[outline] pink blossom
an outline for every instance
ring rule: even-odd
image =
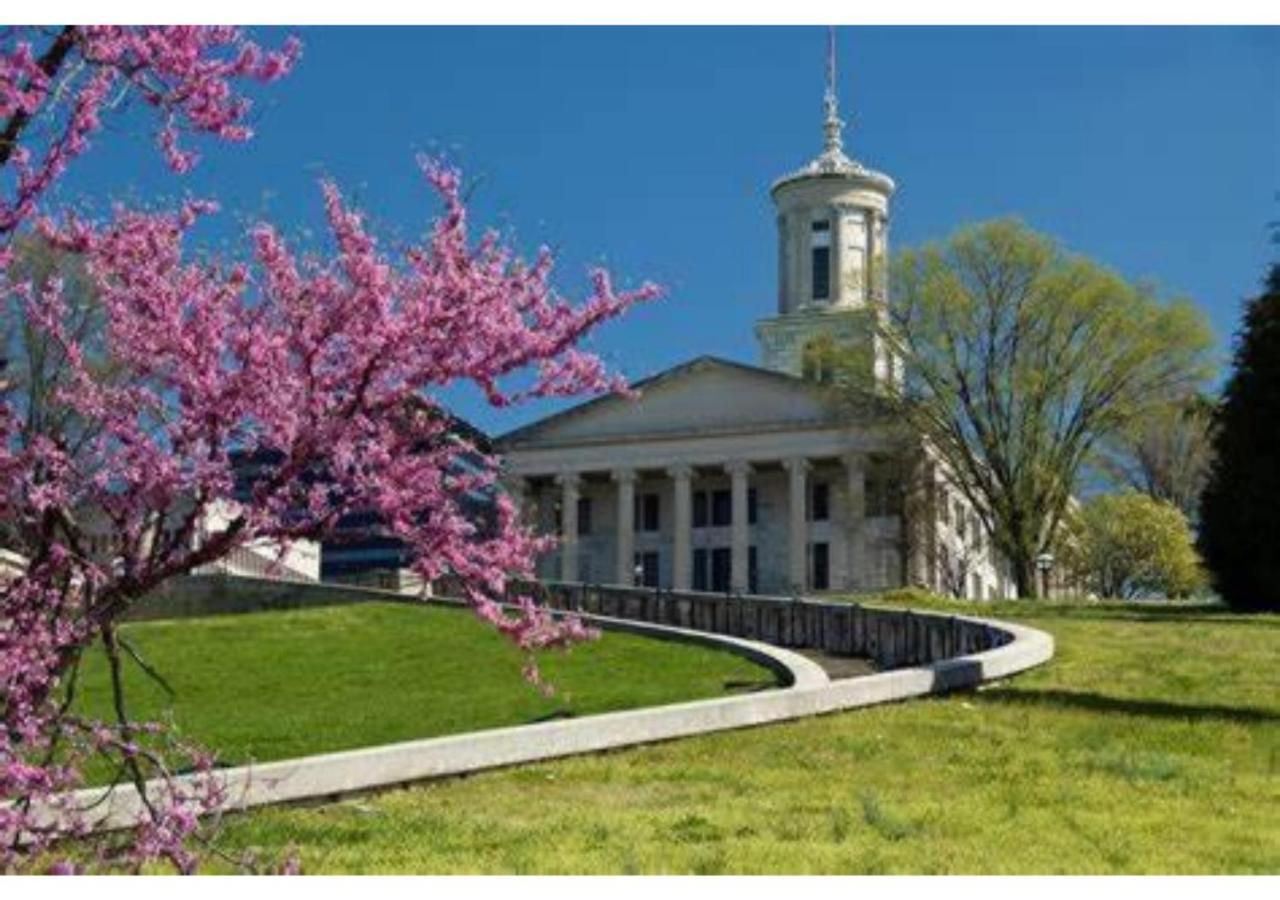
[[[87,150],[110,100],[122,92],[131,92],[159,113],[156,142],[172,170],[183,174],[195,165],[199,154],[182,146],[182,134],[200,134],[235,143],[249,139],[252,133],[246,124],[252,102],[237,90],[244,81],[273,82],[288,74],[301,56],[301,42],[291,37],[277,50],[265,51],[236,28],[196,26],[65,26],[55,31],[34,27],[10,27],[0,37],[0,126],[17,127],[14,142],[0,146],[0,177],[8,169],[12,174],[0,180],[0,244],[34,213],[37,203],[73,160]],[[27,127],[39,118],[41,127]]]
[[[321,194],[332,252],[304,257],[267,222],[247,230],[248,263],[194,257],[185,251],[188,236],[217,205],[195,201],[169,213],[118,208],[107,222],[52,215],[40,206],[49,189],[99,129],[108,98],[129,91],[158,112],[157,141],[170,166],[183,172],[196,162],[187,134],[244,141],[249,101],[237,91],[241,80],[275,81],[300,57],[296,40],[267,52],[231,27],[74,26],[49,36],[37,29],[10,28],[0,36],[0,120],[40,114],[43,124],[0,151],[0,267],[11,257],[5,240],[26,223],[59,250],[80,259],[105,314],[104,332],[91,348],[68,330],[62,283],[11,286],[36,332],[60,351],[67,371],[51,401],[84,426],[85,440],[32,428],[28,410],[0,387],[0,513],[29,563],[23,574],[0,589],[0,872],[46,865],[60,839],[89,837],[92,819],[69,799],[87,759],[107,757],[135,777],[159,783],[132,831],[94,836],[99,853],[90,868],[137,868],[161,859],[182,873],[195,870],[201,822],[226,799],[212,758],[155,722],[85,720],[61,703],[82,655],[97,643],[111,649],[116,625],[137,599],[165,581],[260,540],[279,545],[324,538],[351,512],[370,513],[411,548],[420,575],[460,577],[473,610],[529,654],[525,677],[544,691],[534,655],[593,637],[578,619],[556,617],[524,596],[509,613],[499,605],[509,579],[529,577],[534,559],[551,542],[522,526],[509,499],[498,494],[492,523],[477,523],[466,511],[468,493],[493,490],[502,464],[453,432],[440,392],[468,381],[499,407],[532,397],[626,390],[580,343],[595,326],[660,293],[653,285],[618,291],[604,272],[592,273],[586,300],[574,303],[555,290],[548,250],[525,262],[492,231],[472,237],[458,172],[428,158],[419,164],[443,205],[425,240],[395,254],[383,248],[335,184],[323,184]],[[237,458],[268,460],[236,501]],[[80,866],[56,862],[48,871],[79,872]],[[226,524],[204,529],[216,509]],[[298,869],[291,856],[277,870]]]
[[[423,241],[395,256],[383,249],[335,184],[322,185],[323,205],[334,250],[330,258],[302,257],[267,223],[247,232],[253,260],[248,266],[189,259],[183,244],[213,207],[194,203],[170,213],[119,209],[108,222],[41,219],[40,230],[56,247],[81,256],[105,311],[105,354],[126,377],[103,381],[74,336],[65,332],[60,283],[24,295],[31,322],[63,350],[70,372],[57,400],[93,426],[93,437],[72,454],[53,437],[0,443],[0,518],[18,522],[32,569],[0,591],[0,691],[9,697],[10,743],[0,745],[0,796],[50,798],[77,777],[32,762],[55,734],[85,749],[157,770],[154,742],[163,734],[136,723],[75,723],[57,712],[56,700],[69,659],[115,623],[135,599],[164,581],[255,541],[321,540],[353,511],[369,512],[413,550],[417,570],[429,580],[446,573],[461,578],[474,611],[529,654],[525,677],[545,692],[534,654],[594,637],[576,618],[559,618],[522,596],[510,613],[499,605],[510,577],[527,577],[546,542],[522,526],[508,497],[496,497],[493,521],[482,529],[466,510],[466,495],[494,489],[501,463],[450,431],[451,416],[433,397],[459,380],[478,384],[496,406],[531,397],[617,390],[620,382],[577,345],[593,327],[659,292],[651,285],[620,292],[602,272],[593,274],[586,300],[572,303],[553,288],[550,254],[523,263],[491,233],[472,241],[458,173],[429,161],[422,168],[442,201],[442,212]],[[132,868],[157,858],[187,872],[197,863],[187,844],[215,793],[174,788],[141,819],[119,861]],[[244,502],[230,506],[237,454],[271,452]],[[111,561],[82,549],[87,535],[75,516],[88,509],[112,532]],[[195,525],[217,506],[236,509],[225,528],[196,537]],[[5,405],[0,426],[17,435],[24,410]],[[31,824],[20,817],[0,824],[0,840]]]

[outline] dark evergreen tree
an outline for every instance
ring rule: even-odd
[[[1236,340],[1232,374],[1226,386],[1217,418],[1215,460],[1201,502],[1201,548],[1216,587],[1226,603],[1237,609],[1280,610],[1280,467],[1280,262],[1271,267],[1263,293],[1246,304],[1243,324]]]

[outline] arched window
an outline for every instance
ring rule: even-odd
[[[801,361],[801,374],[804,379],[823,384],[829,384],[834,380],[836,347],[830,335],[821,335],[810,340],[803,346]]]

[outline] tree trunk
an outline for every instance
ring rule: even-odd
[[[36,63],[46,77],[52,80],[63,64],[76,42],[76,26],[64,26],[57,37]],[[20,109],[13,113],[0,134],[0,168],[4,167],[9,161],[18,145],[18,139],[32,120],[32,115],[24,110]],[[28,82],[23,86],[28,89],[32,86]]]
[[[1035,599],[1040,597],[1038,577],[1033,552],[1020,548],[1010,557],[1010,564],[1018,597]]]

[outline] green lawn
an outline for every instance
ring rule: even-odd
[[[1214,609],[1150,610],[1044,607],[1021,603],[978,608],[1044,628],[1057,637],[1058,656],[1050,665],[978,691],[454,779],[318,807],[264,810],[228,820],[223,842],[234,847],[299,848],[305,869],[312,872],[1033,873],[1280,873],[1280,617],[1230,615]]]
[[[372,603],[305,610],[131,624],[124,631],[142,657],[165,677],[175,692],[173,701],[136,666],[129,665],[128,693],[134,718],[153,718],[170,713],[182,732],[216,751],[223,762],[260,761],[530,722],[554,716],[581,715],[716,696],[775,684],[773,673],[741,658],[715,650],[613,633],[564,653],[544,654],[542,670],[557,692],[547,699],[520,677],[523,654],[468,612],[452,608]],[[92,654],[82,680],[81,710],[106,717],[110,709],[106,665],[100,654]]]

